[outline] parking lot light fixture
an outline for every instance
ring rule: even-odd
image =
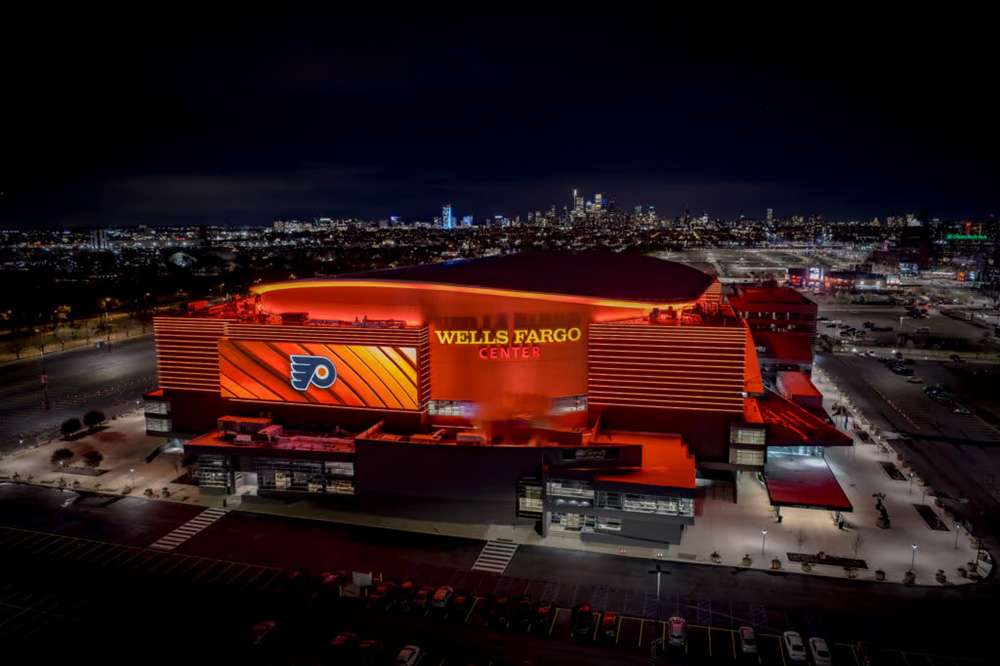
[[[960,525],[959,521],[954,523],[955,533],[955,538],[954,549],[958,550],[959,533],[960,529]]]
[[[768,532],[765,528],[761,530],[762,538],[762,548],[761,553],[763,557],[765,555],[765,551],[766,537]]]
[[[910,572],[914,571],[915,563],[915,559],[916,553],[919,547],[917,544],[912,544],[911,546],[912,552],[911,561],[911,565]]]

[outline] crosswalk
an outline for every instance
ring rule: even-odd
[[[172,551],[183,543],[221,518],[227,513],[229,509],[211,508],[204,511],[151,544],[150,548],[165,551]]]
[[[504,539],[490,540],[485,544],[476,561],[471,568],[476,571],[482,571],[499,574],[503,574],[518,548],[518,544]]]

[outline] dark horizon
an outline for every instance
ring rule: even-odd
[[[431,220],[449,202],[458,216],[518,215],[568,205],[574,187],[588,198],[601,191],[624,211],[653,204],[662,218],[690,214],[726,218],[818,214],[835,219],[867,219],[923,211],[943,219],[989,219],[999,210],[1000,140],[993,118],[992,57],[986,17],[840,16],[818,20],[780,14],[731,15],[726,24],[652,14],[622,18],[582,15],[538,19],[429,17],[356,18],[330,11],[322,15],[159,17],[152,25],[121,14],[88,13],[59,22],[27,16],[8,22],[14,29],[1,46],[6,61],[20,64],[9,73],[3,118],[8,134],[0,180],[0,228],[41,228],[192,224],[263,225],[274,219],[344,217]]]

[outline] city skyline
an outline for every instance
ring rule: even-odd
[[[187,223],[238,224],[315,216],[420,219],[447,202],[477,218],[562,204],[571,190],[612,193],[622,209],[651,204],[664,216],[705,212],[725,218],[774,209],[860,219],[925,209],[940,218],[986,218],[997,211],[998,137],[992,118],[987,22],[914,16],[826,17],[822,23],[794,21],[794,17],[749,13],[720,24],[658,14],[592,21],[586,16],[541,18],[368,19],[338,15],[232,16],[208,12],[195,23],[179,15],[140,31],[119,30],[120,17],[85,14],[55,23],[27,15],[11,21],[22,29],[2,46],[8,61],[30,53],[31,59],[7,79],[10,103],[0,113],[10,133],[0,180],[0,226],[21,228]]]

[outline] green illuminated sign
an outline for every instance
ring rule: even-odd
[[[946,234],[946,240],[965,240],[984,241],[988,239],[986,235],[980,234],[967,234],[950,233]]]

